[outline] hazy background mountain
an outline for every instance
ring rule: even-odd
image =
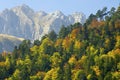
[[[18,38],[10,35],[0,34],[0,53],[4,51],[8,51],[9,52],[13,51],[14,47],[19,45],[24,39],[22,38]]]
[[[79,22],[83,24],[84,23],[86,19],[84,14],[80,12],[76,12],[72,14],[67,16],[65,15],[60,11],[56,11],[51,13],[47,13],[43,11],[40,11],[36,12],[26,5],[23,4],[22,6],[18,6],[11,9],[6,9],[0,13],[0,34],[7,34],[12,35],[14,36],[23,38],[33,40],[37,39],[41,39],[42,36],[46,34],[52,30],[53,30],[57,33],[58,33],[62,25],[66,25],[65,26],[76,23],[77,22]]]

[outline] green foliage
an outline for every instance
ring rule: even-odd
[[[39,40],[35,40],[34,43],[34,45],[39,46],[40,45],[40,41]]]
[[[63,25],[59,33],[58,37],[61,38],[65,38],[68,32],[67,33],[67,28],[64,26]]]
[[[50,60],[52,64],[52,67],[59,67],[60,66],[61,68],[62,59],[59,53],[57,52],[56,52],[51,56]]]
[[[39,49],[41,53],[51,54],[52,56],[54,49],[53,44],[53,40],[52,42],[49,38],[45,38],[42,42]]]
[[[53,29],[48,35],[49,39],[52,39],[50,40],[55,41],[57,37],[57,35],[54,31]]]
[[[72,76],[71,71],[71,67],[69,63],[66,63],[64,67],[64,78],[62,79],[67,80],[72,80],[71,77]]]
[[[18,52],[20,58],[24,58],[25,54],[29,54],[30,52],[31,43],[30,40],[25,40],[19,45]]]
[[[34,64],[35,69],[34,67],[33,70],[34,71],[46,71],[50,69],[50,65],[49,56],[44,54],[42,54],[39,56],[38,57],[35,63]]]
[[[14,75],[7,80],[22,80],[23,79],[21,75],[22,75],[22,72],[18,69],[17,68],[13,74]]]
[[[84,80],[87,80],[85,74],[83,70],[78,70],[75,74],[74,78],[72,79],[75,80],[82,80],[80,79]]]

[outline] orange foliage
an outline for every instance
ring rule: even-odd
[[[108,52],[108,55],[114,55],[119,54],[120,57],[120,49],[118,48],[114,50]]]
[[[119,48],[114,50],[113,50],[108,53],[108,55],[109,55],[113,56],[116,60],[116,62],[119,62],[120,60],[120,49]]]
[[[63,41],[62,46],[63,44],[63,48],[67,50],[70,46],[71,45],[71,41],[69,37],[66,37]]]
[[[97,19],[93,19],[90,25],[91,27],[89,28],[94,28],[101,27],[105,25],[105,21],[98,21]]]
[[[87,56],[83,55],[81,58],[81,59],[78,60],[75,65],[75,69],[83,69],[85,67],[83,67],[85,63],[86,65]]]
[[[116,29],[120,29],[120,20],[117,20],[115,23],[115,27]]]
[[[112,52],[115,54],[120,54],[120,49],[117,49]]]
[[[57,39],[57,41],[55,43],[55,47],[59,46],[60,45],[61,45],[63,40],[61,39]]]
[[[75,39],[78,34],[79,34],[80,28],[75,28],[77,29],[72,30],[71,34],[71,38],[74,39]]]
[[[100,21],[99,24],[100,28],[101,27],[105,25],[105,21]]]
[[[95,28],[98,27],[99,23],[97,19],[93,19],[91,23],[91,28]]]

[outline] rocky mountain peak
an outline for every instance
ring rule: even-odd
[[[82,13],[77,12],[77,13],[72,14],[68,16],[63,14],[62,12],[58,10],[54,12],[50,13],[47,13],[43,11],[36,12],[28,6],[24,4],[20,6],[17,6],[11,9],[7,9],[5,10],[1,13],[0,14],[0,25],[1,25],[0,27],[1,31],[0,29],[0,34],[7,34],[12,35],[17,37],[21,37],[27,39],[33,40],[37,39],[41,39],[41,37],[48,33],[52,30],[55,30],[56,33],[58,33],[62,25],[69,26],[67,25],[73,24],[77,22],[79,22],[83,24],[84,23],[86,19],[84,14]]]
[[[7,9],[6,9],[0,13],[0,34],[3,34],[1,35],[0,36],[0,52],[6,50],[6,51],[10,51],[13,50],[14,46],[19,44],[21,41],[22,40],[16,38],[22,38],[32,40],[32,41],[38,39],[40,40],[42,36],[43,36],[53,30],[57,33],[59,32],[62,26],[62,25],[67,26],[74,23],[79,22],[83,24],[84,23],[86,19],[84,14],[79,12],[72,14],[68,16],[69,15],[65,15],[60,11],[56,11],[51,13],[47,13],[43,11],[40,11],[36,12],[28,6],[24,4],[23,5],[14,7],[15,8]],[[10,46],[7,45],[9,44]],[[16,37],[13,37],[14,36]]]

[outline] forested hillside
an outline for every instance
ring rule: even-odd
[[[44,36],[41,41],[37,40],[34,41],[34,43],[31,43],[30,40],[25,40],[18,46],[20,47],[15,47],[14,51],[11,53],[7,53],[3,52],[0,56],[0,80],[120,80],[120,5],[116,10],[114,7],[109,10],[108,11],[106,7],[101,10],[98,10],[96,14],[91,14],[84,25],[82,25],[79,23],[65,27],[63,25],[58,35],[53,31],[52,31],[47,35]]]

